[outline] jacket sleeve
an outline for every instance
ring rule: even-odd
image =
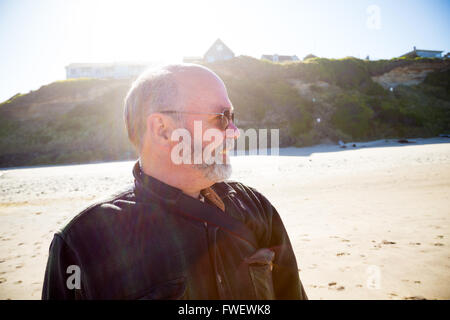
[[[273,272],[272,270],[273,283],[275,294],[275,299],[282,300],[307,300],[308,298],[305,291],[299,276],[298,266],[296,259],[289,237],[281,219],[277,211],[264,196],[260,195],[263,206],[270,221],[269,226],[269,233],[268,237],[269,241],[267,247],[275,252],[275,257],[273,263]]]
[[[67,282],[73,282],[68,278],[74,276],[77,271],[73,271],[69,266],[78,266],[74,253],[59,234],[55,234],[50,246],[49,254],[44,279],[42,294],[42,300],[76,300],[80,291],[75,288],[70,289]]]

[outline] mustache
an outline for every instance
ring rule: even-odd
[[[215,166],[220,163],[221,164],[229,164],[229,152],[234,151],[235,143],[235,139],[228,138],[218,145],[218,146],[213,149],[210,149],[206,155],[204,153],[206,149],[210,145],[206,145],[202,150],[202,164],[198,164],[202,167],[211,167]],[[226,155],[226,160],[222,163],[223,160],[217,160],[221,162],[212,161],[214,162],[209,164],[204,162],[208,162],[209,159],[217,157],[221,157],[222,155]],[[193,146],[191,155],[194,160],[195,158],[195,150]]]
[[[216,152],[223,152],[228,154],[229,151],[233,151],[235,146],[235,140],[233,139],[228,139],[220,144],[219,146],[214,149],[214,154],[216,154]]]
[[[219,146],[220,149],[220,147],[224,150],[229,151],[234,149],[235,145],[235,139],[228,138],[228,139]]]

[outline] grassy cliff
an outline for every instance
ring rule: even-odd
[[[280,146],[305,146],[323,142],[352,141],[386,138],[401,138],[428,137],[450,132],[450,61],[435,59],[401,59],[370,61],[348,58],[336,60],[319,58],[309,59],[305,62],[278,64],[242,56],[231,60],[207,65],[222,77],[227,86],[231,100],[235,106],[238,126],[242,128],[280,128]],[[17,94],[0,105],[0,167],[120,160],[135,158],[136,154],[127,139],[122,116],[124,97],[132,80],[106,80],[80,79],[54,82],[28,94]],[[389,80],[393,83],[391,92]]]
[[[279,128],[282,145],[306,146],[322,142],[353,141],[384,138],[417,137],[429,137],[445,132],[450,132],[450,61],[434,59],[400,59],[373,61],[366,61],[353,58],[334,60],[319,58],[309,59],[305,62],[279,64],[242,57],[216,64],[211,66],[224,80],[228,87],[230,96],[239,114],[238,118],[244,120],[241,127],[263,127],[267,126]],[[416,85],[403,85],[396,83],[392,91],[373,81],[376,77],[398,69],[405,74],[404,81],[421,73],[425,80]],[[430,73],[423,74],[422,70],[415,70],[421,66]]]

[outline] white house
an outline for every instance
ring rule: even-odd
[[[139,75],[145,70],[153,65],[149,63],[73,63],[65,67],[66,71],[66,79],[85,78],[114,78],[116,79],[137,77]]]
[[[442,58],[442,53],[443,51],[434,50],[430,50],[416,49],[415,45],[413,48],[413,51],[407,53],[401,56],[402,57],[410,57],[414,58],[414,57],[433,58]]]
[[[223,41],[219,39],[217,39],[204,55],[203,59],[207,62],[213,62],[223,60],[227,60],[231,59],[235,57],[235,55],[231,49],[227,47]]]
[[[278,63],[278,62],[295,61],[299,61],[299,58],[295,55],[291,56],[287,55],[281,55],[276,54],[272,55],[263,55],[261,56],[261,60],[267,60]]]
[[[217,61],[227,60],[231,59],[235,57],[235,55],[231,49],[224,44],[223,40],[217,39],[202,57],[197,56],[193,57],[184,57],[182,62],[189,63],[198,63],[209,62],[209,63]]]

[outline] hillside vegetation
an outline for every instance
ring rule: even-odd
[[[450,61],[437,59],[401,59],[370,61],[348,58],[336,60],[320,58],[311,58],[304,62],[278,64],[241,56],[231,60],[207,65],[224,80],[236,111],[237,125],[241,128],[280,128],[280,146],[305,146],[321,143],[359,141],[386,138],[402,138],[429,137],[450,132]],[[79,79],[55,82],[27,94],[17,94],[0,105],[0,167],[122,160],[136,158],[135,150],[128,141],[123,121],[123,100],[132,80],[113,80]]]

